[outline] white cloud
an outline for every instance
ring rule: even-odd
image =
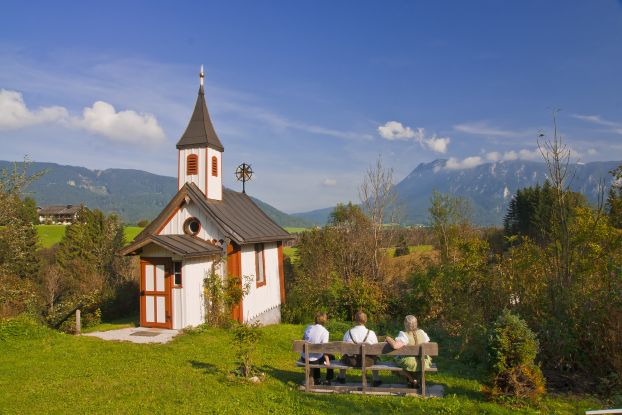
[[[69,112],[66,108],[59,106],[43,107],[36,110],[29,110],[20,92],[0,89],[0,129],[17,129],[44,123],[54,123],[69,127],[82,129],[117,141],[130,142],[142,142],[147,141],[157,144],[165,141],[165,135],[156,118],[150,114],[140,114],[131,110],[117,112],[111,104],[101,101],[95,102],[92,107],[85,107],[81,117],[70,116]]]
[[[147,142],[158,144],[165,141],[165,135],[156,118],[151,114],[140,114],[132,110],[118,111],[111,104],[101,101],[96,101],[92,107],[86,107],[83,111],[82,117],[73,119],[71,124],[84,130],[104,136],[113,140],[125,142]]]
[[[0,129],[17,129],[37,124],[59,121],[68,117],[68,112],[65,108],[57,106],[39,108],[38,110],[32,111],[26,105],[23,96],[20,92],[2,89],[0,89]]]
[[[592,148],[591,148],[587,150],[587,154],[590,155],[594,155],[598,154],[598,151],[596,149]]]
[[[451,141],[449,137],[438,137],[434,136],[423,140],[427,147],[431,150],[438,153],[446,153],[450,142]]]
[[[413,139],[419,143],[423,147],[438,153],[446,153],[451,139],[448,137],[438,137],[435,135],[426,138],[424,128],[419,128],[415,131],[411,128],[396,121],[389,121],[377,128],[380,136],[390,141],[399,140],[408,140]]]
[[[416,134],[410,127],[406,126],[399,122],[395,121],[388,121],[383,125],[378,127],[378,131],[381,136],[386,139],[390,141],[397,140],[405,140],[409,139],[414,138]],[[418,131],[419,135],[423,134],[421,127]]]
[[[473,156],[467,157],[461,160],[454,157],[449,158],[445,164],[444,168],[448,170],[455,170],[472,168],[487,162],[509,161],[518,160],[529,160],[533,161],[541,158],[540,150],[536,148],[534,149],[528,149],[512,150],[502,153],[494,151],[486,153],[482,156]],[[578,157],[578,153],[571,150],[571,156]]]
[[[470,156],[472,157],[467,157],[463,160],[459,160],[453,157],[448,159],[445,165],[445,169],[450,170],[469,169],[477,166],[483,163],[483,159],[479,156]]]
[[[604,119],[601,115],[588,115],[574,114],[573,117],[577,119],[599,125],[609,127],[611,132],[622,135],[622,123],[608,120]]]
[[[335,179],[329,178],[327,178],[322,182],[323,186],[329,187],[333,187],[337,185],[337,181]]]
[[[517,131],[507,130],[492,126],[486,121],[481,121],[479,122],[465,123],[454,125],[454,130],[465,133],[475,135],[479,135],[493,137],[518,137],[525,136],[531,133],[528,131]]]

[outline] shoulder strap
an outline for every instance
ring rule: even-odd
[[[358,344],[353,337],[351,333],[351,330],[348,330],[348,333],[352,342],[355,344]]]
[[[370,330],[368,329],[364,339],[363,338],[363,343],[365,343],[366,342],[370,332]]]

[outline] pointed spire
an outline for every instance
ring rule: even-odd
[[[201,70],[199,74],[200,82],[200,86],[194,110],[189,123],[184,133],[176,145],[178,149],[194,147],[209,147],[222,152],[224,149],[215,131],[210,118],[204,96],[204,76],[203,65],[201,65]]]

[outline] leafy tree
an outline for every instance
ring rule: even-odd
[[[440,252],[442,262],[447,262],[456,259],[457,247],[460,240],[466,238],[470,231],[470,219],[471,209],[470,205],[466,199],[434,191],[431,197],[429,210],[430,218],[430,224],[435,235]]]

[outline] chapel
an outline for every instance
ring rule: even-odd
[[[203,69],[201,67],[198,96],[188,125],[176,145],[178,156],[178,191],[158,216],[127,246],[120,251],[121,255],[136,255],[140,257],[140,326],[176,329],[200,325],[206,321],[204,281],[211,272],[217,273],[222,279],[236,277],[250,286],[250,290],[232,310],[232,318],[240,322],[279,323],[281,315],[281,306],[285,301],[283,265],[283,242],[293,239],[291,235],[267,216],[245,192],[238,192],[222,187],[222,164],[224,149],[211,121],[205,98]]]

